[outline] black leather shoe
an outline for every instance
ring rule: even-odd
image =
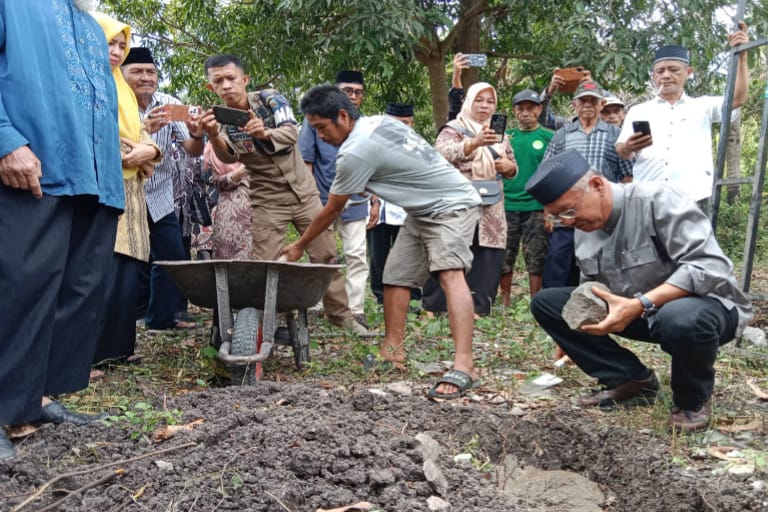
[[[14,458],[16,455],[16,450],[12,442],[8,438],[5,433],[2,427],[0,427],[0,460],[5,460]]]
[[[580,405],[588,407],[599,407],[602,409],[610,409],[620,406],[627,407],[652,405],[657,397],[659,388],[659,384],[654,372],[651,372],[651,375],[644,379],[640,380],[629,380],[613,388],[594,391],[591,395],[580,398]]]
[[[37,423],[52,423],[54,424],[71,423],[78,426],[83,426],[103,419],[107,417],[107,413],[103,413],[98,415],[90,415],[74,412],[67,409],[59,402],[53,401],[41,409],[41,416]]]

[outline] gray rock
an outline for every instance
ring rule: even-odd
[[[428,435],[423,433],[419,433],[414,438],[420,443],[417,449],[422,455],[424,461],[436,461],[441,454],[442,449],[437,441],[436,441]]]
[[[395,482],[395,478],[393,473],[388,469],[380,468],[376,468],[369,471],[369,479],[373,484],[381,486],[391,484]]]
[[[441,511],[446,511],[450,509],[450,503],[436,496],[432,496],[427,499],[428,510],[437,512]]]
[[[742,335],[742,339],[752,345],[759,347],[764,347],[768,346],[768,342],[766,340],[766,336],[765,332],[761,329],[753,327],[746,327]]]
[[[728,469],[728,474],[731,479],[732,480],[737,482],[746,480],[755,473],[755,466],[751,464],[734,465]]]
[[[442,496],[447,495],[448,488],[448,484],[446,479],[442,472],[435,463],[433,460],[426,460],[423,465],[423,469],[426,480],[431,484],[433,490],[438,494]]]
[[[610,291],[606,286],[597,282],[589,281],[582,284],[572,291],[570,298],[563,308],[563,318],[572,330],[576,330],[585,325],[595,324],[601,321],[607,316],[608,312],[607,304],[601,299],[594,295],[591,289],[595,287],[608,292]]]
[[[173,464],[162,460],[155,460],[154,463],[160,470],[165,471],[173,471],[174,467]]]

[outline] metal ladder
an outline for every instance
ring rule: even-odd
[[[762,193],[765,180],[766,164],[768,157],[768,145],[765,140],[768,133],[768,83],[766,89],[761,121],[760,136],[754,175],[746,177],[732,178],[724,178],[724,172],[732,109],[732,105],[739,54],[768,43],[768,38],[762,38],[731,49],[729,73],[728,71],[719,135],[712,199],[711,221],[713,228],[716,232],[723,186],[749,184],[752,188],[743,257],[743,266],[739,284],[745,293],[749,293],[760,216]],[[746,0],[740,0],[734,18],[738,28],[738,21],[743,20]]]

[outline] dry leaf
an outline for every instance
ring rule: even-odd
[[[748,385],[759,400],[768,400],[768,392],[764,391],[754,383],[754,379],[748,377],[746,380],[747,385]]]
[[[708,454],[713,457],[722,460],[732,462],[738,462],[743,460],[737,457],[728,457],[726,454],[733,451],[738,450],[738,448],[731,446],[718,446],[716,447],[710,447],[708,450]]]
[[[364,511],[369,510],[374,506],[368,502],[361,502],[354,505],[337,508],[331,509],[317,509],[317,512],[346,512],[355,510],[359,510]]]
[[[737,432],[746,431],[759,430],[761,426],[761,422],[757,420],[754,420],[750,422],[745,424],[718,425],[717,424],[717,429],[724,432],[733,433]]]
[[[19,425],[11,426],[6,427],[6,431],[8,439],[17,439],[26,437],[32,434],[39,429],[28,423]]]
[[[170,425],[156,429],[152,436],[153,441],[158,442],[164,441],[172,437],[180,431],[187,430],[193,430],[195,426],[203,423],[204,419],[198,419],[184,425]]]

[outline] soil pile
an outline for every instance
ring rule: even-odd
[[[510,415],[506,405],[434,403],[423,398],[370,390],[328,389],[307,384],[262,382],[254,386],[214,389],[169,399],[166,408],[183,410],[182,424],[201,418],[205,421],[161,443],[130,440],[130,426],[44,427],[18,444],[20,458],[0,464],[0,510],[10,510],[27,499],[45,483],[65,473],[98,469],[58,480],[21,510],[40,510],[66,495],[64,491],[85,488],[59,505],[57,510],[187,510],[316,511],[368,501],[381,510],[402,512],[431,510],[448,502],[452,511],[574,510],[561,500],[547,502],[546,487],[536,497],[504,495],[504,462],[513,457],[519,467],[573,471],[597,484],[605,497],[599,506],[604,510],[728,511],[761,510],[761,498],[746,484],[708,474],[696,474],[670,464],[663,445],[648,436],[619,429],[601,429],[589,415],[566,408],[534,412],[524,417]],[[437,450],[427,450],[428,439],[436,440]],[[150,456],[129,463],[125,460],[144,455]]]

